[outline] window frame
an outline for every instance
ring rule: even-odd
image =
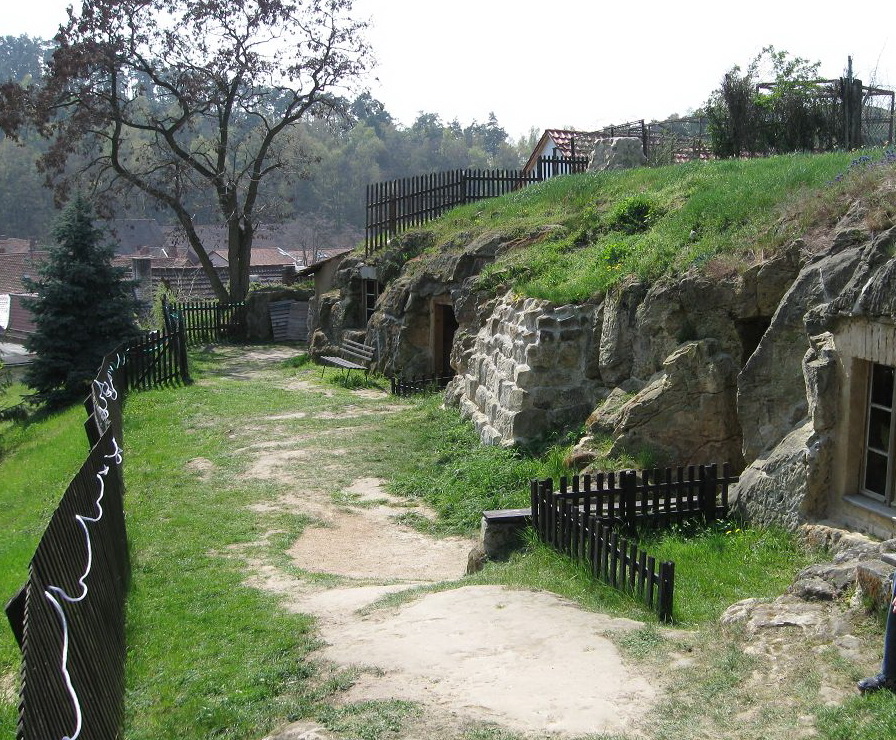
[[[862,465],[860,485],[860,492],[867,497],[891,507],[894,507],[894,479],[896,475],[894,463],[896,459],[896,368],[871,361],[868,365],[868,375],[865,402],[864,436],[862,442]],[[875,370],[877,366],[887,368],[893,373],[893,379],[889,407],[874,402],[874,390]],[[866,487],[869,459],[872,454],[884,457],[886,461],[886,471],[883,495]],[[889,415],[889,427],[887,443],[888,449],[870,447],[872,416],[873,411],[884,412]]]

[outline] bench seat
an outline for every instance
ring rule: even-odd
[[[366,373],[369,372],[374,353],[374,348],[356,341],[346,339],[341,342],[340,346],[341,356],[321,356],[321,360],[338,367],[348,370],[362,370]]]

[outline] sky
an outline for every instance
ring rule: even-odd
[[[630,5],[587,0],[524,2],[517,0],[354,0],[355,16],[370,21],[367,36],[378,63],[368,83],[372,94],[398,122],[409,127],[421,112],[438,114],[443,122],[484,123],[492,111],[513,140],[525,135],[532,129],[565,128],[588,130],[639,119],[662,120],[673,114],[684,115],[703,105],[731,66],[746,66],[766,45],[821,64],[819,72],[824,79],[844,75],[851,55],[855,77],[883,88],[896,89],[896,28],[892,3],[881,0],[855,0],[845,5],[824,7],[816,0],[752,0],[740,4],[703,0],[644,0]],[[0,0],[0,35],[53,36],[71,0]]]

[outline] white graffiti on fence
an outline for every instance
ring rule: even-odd
[[[69,637],[69,625],[61,602],[76,603],[85,599],[89,592],[86,580],[91,571],[93,559],[93,548],[88,523],[98,523],[102,518],[104,513],[102,503],[105,492],[105,478],[111,469],[106,465],[95,474],[100,488],[95,503],[95,516],[75,515],[75,519],[83,531],[87,552],[87,562],[83,573],[78,580],[80,595],[72,596],[59,586],[48,585],[44,595],[54,608],[59,616],[63,632],[63,643],[61,661],[61,672],[75,712],[75,728],[72,734],[63,736],[60,740],[77,740],[82,730],[83,716],[79,698],[72,682],[68,667]],[[122,461],[122,450],[113,436],[113,453],[103,456],[120,466]]]
[[[94,412],[99,415],[103,429],[108,427],[108,421],[110,413],[108,409],[108,404],[109,400],[117,400],[118,394],[113,381],[113,369],[110,365],[106,371],[107,381],[102,381],[98,376],[93,382],[99,392],[95,395]]]

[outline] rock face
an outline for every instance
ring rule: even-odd
[[[579,306],[554,306],[548,302],[504,296],[492,309],[489,319],[480,327],[468,351],[457,353],[457,375],[445,397],[460,406],[462,414],[472,419],[484,443],[524,443],[548,431],[579,423],[592,409],[601,391],[599,379],[589,361],[595,341],[594,307],[587,304]]]
[[[775,256],[738,271],[714,263],[648,285],[631,279],[592,301],[565,306],[487,290],[477,278],[483,267],[505,251],[539,239],[557,227],[547,227],[522,237],[493,233],[453,246],[435,259],[413,259],[427,245],[422,235],[407,235],[369,265],[358,258],[344,260],[334,291],[317,298],[318,325],[311,351],[334,346],[345,333],[378,347],[377,369],[387,374],[413,375],[440,371],[448,364],[455,376],[444,397],[474,422],[485,444],[525,444],[557,430],[586,424],[587,433],[576,459],[586,460],[591,439],[611,437],[613,453],[651,452],[655,461],[679,465],[729,462],[743,474],[734,494],[740,512],[756,521],[794,526],[827,516],[880,535],[896,531],[896,517],[850,495],[861,493],[869,372],[878,364],[896,368],[896,230],[868,232],[860,209],[853,209],[833,231],[793,242]],[[366,327],[359,310],[365,273],[386,286]]]
[[[648,163],[644,153],[642,141],[636,137],[616,137],[597,140],[593,149],[588,166],[589,171],[620,170],[644,166]]]
[[[650,449],[662,462],[688,464],[710,461],[727,461],[740,470],[741,454],[735,399],[738,367],[732,356],[724,352],[716,338],[684,343],[665,359],[661,372],[654,376],[649,384],[623,405],[614,426],[614,441],[611,454],[644,448]]]
[[[739,509],[753,520],[794,524],[830,515],[865,530],[887,537],[893,531],[892,516],[871,506],[872,500],[846,497],[862,489],[863,443],[866,431],[867,379],[871,363],[896,366],[896,337],[894,333],[896,265],[890,255],[896,234],[892,229],[873,236],[847,222],[820,251],[807,256],[796,279],[782,299],[769,328],[738,378],[738,415],[744,435],[743,450],[749,465],[738,486]]]

